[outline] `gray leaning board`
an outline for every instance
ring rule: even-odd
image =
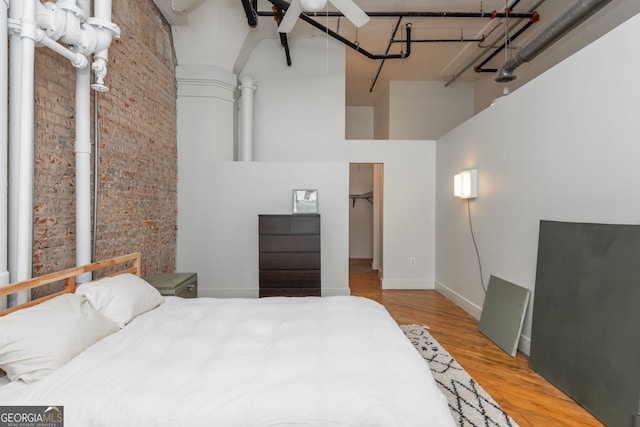
[[[530,366],[548,380],[570,396],[609,427],[630,427],[633,423],[633,413],[638,411],[640,391],[640,226],[574,223],[541,221],[534,301]]]
[[[490,278],[479,324],[479,330],[502,349],[512,356],[516,355],[521,332],[531,291],[507,281],[492,275]]]

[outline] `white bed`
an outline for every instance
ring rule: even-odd
[[[66,426],[386,426],[455,426],[445,399],[438,389],[426,363],[383,307],[371,300],[356,297],[229,299],[165,297],[159,306],[133,318],[127,325],[93,344],[62,366],[40,379],[29,383],[17,380],[0,387],[1,405],[63,405]]]

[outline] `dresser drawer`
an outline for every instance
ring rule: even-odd
[[[321,279],[320,270],[265,270],[259,272],[260,287],[271,288],[284,288],[288,287],[297,288],[303,288],[320,287]]]
[[[314,296],[321,297],[321,291],[320,286],[316,288],[260,288],[259,293],[259,297],[299,297]]]
[[[266,216],[262,215],[259,218],[259,234],[289,234],[290,226],[290,217],[282,215],[270,215]]]
[[[260,255],[259,264],[259,270],[285,270],[289,269],[300,270],[312,270],[321,268],[320,253],[318,252],[264,252]]]
[[[320,252],[320,235],[267,235],[261,234],[259,241],[259,252]]]
[[[290,218],[290,234],[320,234],[320,215],[295,215]]]

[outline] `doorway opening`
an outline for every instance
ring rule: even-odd
[[[362,286],[372,290],[381,289],[381,281],[383,269],[382,232],[383,223],[382,219],[383,211],[383,163],[350,163],[349,199],[349,286],[351,290],[363,290]]]

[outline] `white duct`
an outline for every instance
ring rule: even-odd
[[[239,161],[253,161],[253,128],[254,92],[256,88],[255,80],[251,76],[245,75],[240,77],[241,103],[241,131],[239,153]]]
[[[4,171],[0,175],[0,286],[4,286],[10,283],[8,268],[8,220],[7,216],[8,200],[8,176],[6,172],[8,164],[8,144],[7,140],[8,132],[8,128],[7,124],[8,118],[8,23],[8,0],[0,0],[0,171]],[[0,310],[7,308],[8,306],[6,297],[0,297]]]

